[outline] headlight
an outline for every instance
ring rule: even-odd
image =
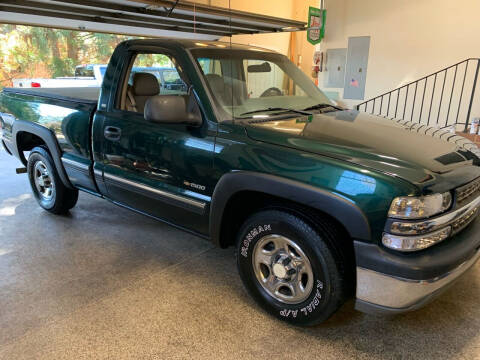
[[[449,226],[445,228],[435,232],[418,236],[398,236],[386,233],[384,233],[382,240],[383,244],[390,249],[407,252],[412,251],[416,251],[424,249],[434,245],[446,239],[450,235],[451,231],[451,227]]]
[[[416,219],[427,218],[445,211],[451,206],[452,198],[450,192],[445,192],[447,193],[430,195],[419,197],[398,197],[394,199],[389,209],[388,216],[392,218],[407,219]]]

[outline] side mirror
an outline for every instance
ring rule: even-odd
[[[269,63],[267,62],[263,62],[262,64],[258,64],[250,65],[247,67],[247,72],[250,73],[262,73],[271,72],[271,67]]]
[[[192,93],[189,95],[159,95],[151,97],[147,100],[144,110],[144,116],[147,121],[166,124],[183,124],[193,126],[200,126],[202,123],[202,117],[200,109]]]

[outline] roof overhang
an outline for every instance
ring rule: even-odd
[[[223,8],[198,4],[181,0],[71,0],[67,1],[53,0],[1,0],[0,7],[0,23],[22,24],[88,31],[92,31],[127,34],[140,36],[192,38],[213,40],[221,37],[239,34],[253,34],[305,30],[307,25],[303,22],[279,18]]]

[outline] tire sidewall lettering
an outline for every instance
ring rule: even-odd
[[[337,270],[331,266],[330,253],[323,243],[324,239],[307,224],[290,214],[274,210],[267,210],[257,215],[252,215],[252,219],[245,223],[237,237],[237,263],[242,281],[256,301],[273,316],[293,324],[302,325],[315,324],[318,320],[330,315],[336,300],[336,294],[332,288],[331,271]],[[278,235],[293,239],[309,259],[312,269],[314,282],[309,296],[304,301],[294,304],[290,304],[277,299],[267,292],[259,282],[255,274],[255,268],[252,260],[256,244],[262,238],[270,235]]]
[[[257,225],[251,228],[247,233],[242,242],[242,246],[240,250],[241,255],[246,258],[248,258],[248,252],[251,247],[251,243],[260,235],[272,231],[272,225],[270,224],[265,224],[263,225]]]
[[[293,318],[308,317],[316,310],[320,309],[323,305],[321,301],[325,299],[325,295],[323,291],[325,286],[323,281],[318,278],[315,280],[316,284],[309,298],[304,303],[295,305],[288,305],[288,308],[283,304],[275,300],[277,308],[281,317],[284,318]],[[295,236],[294,233],[283,228],[281,224],[275,224],[270,222],[252,225],[243,238],[241,245],[240,254],[242,258],[246,260],[251,256],[250,249],[254,247],[255,242],[265,235],[274,233],[285,234],[285,232],[290,233],[288,236]],[[262,293],[264,291],[259,288]]]
[[[316,290],[314,291],[314,295],[312,300],[310,300],[308,304],[298,309],[284,309],[279,312],[280,316],[285,317],[290,317],[295,318],[299,315],[308,316],[314,311],[318,308],[321,303],[322,297],[323,299],[322,291],[324,288],[323,282],[317,279],[316,284]]]

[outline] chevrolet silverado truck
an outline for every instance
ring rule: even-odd
[[[313,325],[328,319],[346,300],[353,298],[357,309],[366,312],[397,313],[416,309],[427,303],[474,265],[480,255],[480,224],[477,218],[480,201],[479,149],[468,140],[444,130],[387,119],[336,107],[286,56],[263,49],[230,43],[160,39],[127,41],[118,45],[106,70],[101,89],[4,89],[0,99],[2,142],[6,150],[24,164],[16,172],[27,172],[33,193],[40,206],[53,214],[64,214],[75,206],[80,190],[203,237],[222,248],[235,246],[239,274],[248,292],[269,313],[295,325]],[[169,58],[183,84],[165,93],[158,77],[138,69],[156,67]]]

